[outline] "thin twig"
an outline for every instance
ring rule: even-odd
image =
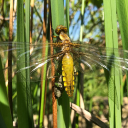
[[[33,23],[33,12],[34,4],[34,0],[31,0],[31,14],[30,27],[30,45],[32,42],[32,35]]]
[[[70,108],[74,110],[80,115],[89,121],[91,121],[97,125],[103,128],[109,128],[109,126],[107,125],[99,119],[86,110],[81,108],[74,104],[70,102]]]
[[[43,32],[42,45],[43,45],[42,52],[42,56],[43,58],[46,54],[46,31],[47,17],[47,12],[46,5],[47,7],[47,2],[48,1],[44,0],[44,18],[43,22],[44,20],[43,25]],[[42,81],[41,84],[41,88],[43,88],[44,85],[45,87],[45,91],[44,98],[44,102],[43,115],[43,120],[44,118],[45,112],[46,98],[47,82],[46,80],[45,85]],[[43,82],[44,77],[44,73],[47,73],[45,72],[44,71],[44,66],[42,67],[42,71],[41,78]],[[42,89],[40,90],[42,91]],[[42,95],[42,94],[41,93],[41,95]]]
[[[6,17],[6,18],[2,16],[0,16],[0,20],[9,21],[10,19],[10,17]],[[13,15],[13,18],[17,17],[15,16],[17,15]]]
[[[34,5],[34,10],[35,10],[41,22],[42,23],[43,23],[42,18],[40,14]]]
[[[3,20],[0,25],[0,29],[1,29],[4,23],[4,0],[2,0],[1,5],[1,11],[0,9],[1,13],[1,14],[3,18]]]
[[[12,50],[9,50],[8,55],[8,67],[10,67],[8,70],[8,95],[10,107],[12,117],[13,119],[13,114],[12,99]],[[9,41],[11,42],[12,41],[13,31],[13,0],[11,0],[10,3],[10,14],[9,29]],[[8,48],[8,49],[12,49],[12,44],[10,44]]]
[[[53,117],[53,127],[56,128],[57,128],[57,100],[56,100],[54,92],[55,78],[52,78],[52,103]],[[51,4],[50,0],[49,1],[49,8],[50,16],[49,14],[50,20],[50,43],[52,43],[53,40],[52,35],[52,27],[51,14]],[[55,74],[55,68],[53,63],[53,59],[51,59],[52,73],[51,71],[52,75],[53,77]],[[53,48],[51,44],[51,54],[52,56],[53,54]]]

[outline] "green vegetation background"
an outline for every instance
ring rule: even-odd
[[[108,2],[100,0],[87,0],[82,3],[82,1],[67,1],[60,3],[64,5],[64,9],[61,10],[64,14],[63,24],[69,28],[69,35],[72,41],[77,41],[81,40],[80,38],[81,26],[83,26],[82,37],[83,42],[87,41],[94,45],[98,47],[105,47],[106,43],[109,48],[111,46],[110,42],[116,42],[119,47],[122,48],[127,49],[127,35],[127,25],[128,21],[127,12],[127,1],[125,0],[122,3],[120,0],[114,1],[109,0]],[[13,82],[12,94],[13,102],[13,120],[17,120],[17,116],[19,120],[19,127],[33,127],[33,123],[32,116],[36,117],[34,124],[38,124],[40,107],[40,82],[31,82],[31,90],[29,89],[30,81],[24,82],[18,85],[15,83],[17,82]],[[89,70],[87,70],[84,76],[84,86],[80,87],[83,92],[83,96],[85,108],[91,112],[94,105],[94,97],[99,96],[104,97],[108,97],[108,91],[106,79],[103,71],[100,67],[92,72]],[[25,9],[23,5],[22,7],[24,1],[19,0],[17,6],[21,7],[17,9],[17,15],[14,15],[14,20],[13,41],[22,42],[29,42],[29,36],[28,31],[30,24],[28,23],[30,15],[26,16],[29,14],[30,5],[29,7],[29,1],[25,3]],[[41,42],[43,34],[42,28],[44,20],[42,20],[44,17],[44,11],[43,13],[44,7],[44,1],[35,1],[33,11],[33,17],[32,42]],[[0,18],[0,43],[8,42],[9,38],[8,33],[9,35],[9,20],[1,20]],[[45,115],[49,116],[52,112],[52,92],[50,84],[47,88],[47,97],[45,105]],[[120,114],[117,119],[111,111],[111,117],[109,119],[112,128],[116,123],[116,126],[121,126],[121,120],[120,109],[113,108],[113,100],[110,107],[110,110],[112,106],[112,111]],[[6,119],[0,120],[0,125],[11,128],[12,122],[9,110],[9,105],[10,104],[6,103],[8,110],[4,114],[6,115],[3,117],[8,117],[9,124]],[[9,0],[0,7],[1,12],[2,12],[0,16],[7,18],[9,17]],[[0,87],[2,87],[0,95],[2,99],[6,95],[5,101],[7,102],[7,97],[5,86],[1,81]],[[103,114],[103,108],[105,107],[102,100],[98,102],[101,109],[98,114],[99,116]],[[4,52],[2,61],[3,67],[6,62],[7,52]],[[81,15],[81,8],[83,4],[85,7],[83,15]],[[47,16],[48,21],[47,24],[47,30],[49,27],[49,12]],[[126,91],[122,91],[121,96],[126,96]],[[117,92],[118,97],[120,97],[120,88]],[[113,29],[112,38],[110,31],[112,28]],[[75,102],[75,95],[71,101]],[[122,98],[120,101],[119,104],[122,104]],[[57,21],[60,17],[55,17]],[[104,18],[109,20],[104,22]],[[13,64],[16,65],[15,61],[14,59]],[[3,108],[1,104],[0,105],[0,109]],[[0,115],[3,118],[2,111]],[[16,81],[16,77],[12,78]],[[0,103],[4,103],[1,99]],[[55,15],[52,10],[52,15]],[[23,61],[24,57],[20,60]],[[1,4],[4,1],[0,1]],[[109,11],[109,14],[105,13]],[[82,18],[83,22],[80,22]],[[16,55],[14,52],[14,58]],[[27,87],[27,93],[25,92]],[[47,13],[49,10],[47,8]],[[117,15],[115,14],[117,10]],[[56,22],[54,20],[53,24]],[[20,66],[25,66],[24,64]],[[23,76],[25,73],[23,71]],[[21,79],[17,81],[22,81]],[[74,94],[76,94],[76,89]],[[107,113],[107,118],[109,117]],[[67,3],[69,2],[69,6]],[[118,25],[115,24],[118,23]],[[55,28],[55,26],[52,27]],[[49,34],[49,32],[46,33]],[[18,77],[21,78],[21,76]]]

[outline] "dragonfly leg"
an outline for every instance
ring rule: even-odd
[[[63,87],[63,85],[62,81],[63,83],[62,76],[63,75],[60,75],[58,81],[56,85],[56,87],[59,87],[62,91]]]
[[[76,76],[78,76],[78,73],[75,69],[74,74],[74,82],[76,80]]]
[[[52,35],[53,38],[58,38],[58,36]]]
[[[51,58],[49,59],[54,58],[54,60],[56,56],[58,60],[59,57],[61,57],[66,53],[62,51],[62,52],[55,54],[54,54],[47,59]]]
[[[78,76],[78,72],[74,72],[74,76]]]
[[[52,43],[53,46],[58,47],[62,47],[63,45],[63,43],[62,42],[58,42],[56,43]]]
[[[54,87],[54,91],[56,98],[59,98],[64,90],[62,78],[62,74],[61,76],[60,74],[58,82],[56,82]]]
[[[54,38],[58,37],[54,35],[54,29],[52,27],[52,37]]]
[[[60,41],[59,36],[54,35],[54,29],[52,29],[52,38],[56,39],[54,38],[56,38],[58,42],[59,39]]]
[[[82,44],[72,43],[71,41],[70,45],[74,47],[79,48],[81,45]]]

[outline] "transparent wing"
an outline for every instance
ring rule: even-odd
[[[109,88],[110,88],[109,96],[113,102],[114,101],[116,104],[118,108],[119,106],[118,100],[116,87],[114,84],[114,77],[113,75],[119,76],[123,74],[120,73],[126,74],[125,73],[128,69],[128,51],[126,50],[117,49],[107,48],[98,48],[94,46],[86,44],[81,44],[83,45],[72,47],[72,51],[74,58],[74,64],[77,69],[83,73],[86,74],[86,77],[92,76],[91,75],[87,73],[91,71],[93,72],[91,73],[95,72],[95,74],[98,74],[92,77],[94,80],[95,78],[100,79],[96,76],[103,74],[104,70],[100,70],[103,69],[105,69],[105,73],[106,72],[110,74],[114,67],[115,72],[116,70],[116,74],[114,73],[109,76],[109,80],[112,83]],[[115,90],[116,100],[116,102],[114,98],[113,90]],[[93,86],[93,89],[91,90],[96,90]],[[99,89],[97,90],[102,90],[103,89]],[[88,81],[87,79],[86,82]],[[100,81],[101,83],[101,80]]]
[[[3,59],[2,58],[2,63],[3,61],[5,67],[4,70],[10,68],[5,66],[6,60],[7,62],[7,57],[8,51],[12,51],[13,53],[12,61],[14,74],[21,71],[21,70],[25,70],[29,68],[31,73],[31,78],[37,80],[34,74],[39,78],[41,71],[42,70],[38,70],[44,65],[47,64],[49,68],[50,71],[51,69],[51,59],[53,59],[53,62],[56,69],[58,68],[58,62],[60,66],[61,64],[61,60],[64,53],[63,52],[60,48],[61,47],[57,47],[53,46],[54,50],[55,48],[53,55],[51,55],[51,44],[49,44],[44,46],[41,44],[27,45],[25,45],[31,49],[25,52],[21,53],[19,52],[24,49],[22,47],[22,42],[19,42],[13,43],[11,49],[8,49],[8,46],[12,44],[11,43],[10,42],[2,43],[4,42],[0,43],[0,53]],[[127,70],[128,58],[127,60],[128,52],[126,51],[116,49],[115,48],[113,53],[113,49],[109,48],[100,48],[93,46],[89,44],[82,44],[77,47],[75,46],[72,47],[71,52],[72,53],[73,53],[74,60],[74,64],[78,70],[79,70],[82,72],[86,72],[92,70],[92,71],[96,68],[98,69],[102,67],[106,69],[108,71],[110,71],[113,65],[117,67],[117,69],[119,69],[125,71]],[[30,65],[17,70],[17,61],[18,61],[25,55],[30,55],[29,59],[30,63]],[[47,49],[47,54],[45,55],[43,51],[41,50],[46,49]],[[22,60],[21,63],[22,64],[26,63],[26,60]],[[43,54],[43,58],[42,56]]]
[[[51,44],[45,45],[45,46],[39,43],[39,44],[30,45],[26,45],[26,47],[30,47],[30,50],[21,52],[23,50],[22,45],[22,41],[20,44],[19,42],[13,43],[12,48],[10,49],[6,48],[9,47],[7,46],[12,44],[8,42],[6,43],[1,42],[3,43],[0,43],[0,54],[2,58],[3,66],[4,67],[3,69],[6,73],[7,71],[5,70],[10,68],[7,66],[6,65],[8,59],[7,58],[8,51],[12,51],[12,57],[13,73],[15,77],[17,73],[23,70],[30,69],[30,76],[33,82],[34,81],[40,81],[41,70],[42,68],[41,67],[47,64],[48,70],[48,76],[53,77],[55,77],[51,75],[51,71],[52,67],[51,64],[51,60],[53,60],[53,63],[57,73],[58,71],[59,73],[59,67],[61,64],[61,60],[64,53],[60,48],[58,44],[58,46],[54,45],[53,47],[54,51],[52,56],[51,54],[51,50],[52,50]],[[100,48],[93,46],[89,44],[79,44],[77,45],[72,45],[71,47],[71,51],[69,51],[73,54],[74,62],[74,66],[80,71],[85,74],[86,72],[86,75],[88,71],[95,71],[102,68],[106,69],[106,71],[110,72],[112,67],[116,67],[116,69],[122,71],[123,73],[128,70],[128,52],[124,50],[113,49],[109,48]],[[26,63],[26,60],[21,60],[22,56],[24,56],[25,54],[25,56],[30,55],[29,58],[30,65],[29,66],[25,66],[20,69],[17,69],[17,62],[20,61],[21,65]],[[47,48],[47,54],[44,54],[46,50]],[[61,75],[61,70],[59,74],[58,72],[58,75]],[[113,101],[113,95],[112,97],[110,96]],[[114,88],[116,87],[112,87],[112,89]]]
[[[124,74],[128,69],[128,52],[127,50],[108,48],[99,47],[93,46],[89,44],[82,44],[78,47],[72,47],[72,50],[71,50],[74,56],[74,60],[76,61],[77,65],[79,64],[82,65],[86,66],[82,69],[82,72],[86,72],[86,68],[87,69],[89,68],[91,70],[92,70],[96,68],[103,68],[110,72],[112,67],[116,67],[116,69],[122,71]],[[80,69],[79,70],[80,67],[78,66],[79,71]]]
[[[6,43],[0,42],[0,54],[2,58],[3,66],[3,70],[7,75],[7,70],[11,67],[7,66],[7,60],[11,60],[11,58],[8,59],[8,52],[11,51],[12,51],[12,70],[14,75],[12,76],[16,76],[15,75],[23,70],[25,70],[30,69],[30,73],[31,81],[40,81],[41,79],[40,80],[41,75],[42,67],[43,66],[47,64],[48,70],[49,68],[49,73],[46,73],[50,76],[46,76],[50,78],[53,77],[50,72],[51,72],[51,60],[53,60],[53,64],[56,70],[58,66],[58,63],[61,64],[60,62],[61,58],[63,55],[63,53],[59,47],[55,49],[55,48],[56,47],[50,44],[45,44],[45,46],[41,44],[31,45],[25,44],[25,47],[29,47],[31,49],[27,51],[23,51],[22,44],[24,43],[20,42],[16,42],[11,44],[11,42],[4,42]],[[25,65],[26,61],[26,59],[22,60],[23,55],[24,56],[28,56],[29,54],[29,66],[25,66],[19,69],[17,69],[17,64],[19,60],[21,64],[21,65]],[[54,51],[52,55],[51,54],[51,50],[53,46]],[[12,45],[12,48],[8,49],[9,44],[10,45]],[[22,50],[22,54],[21,52]]]

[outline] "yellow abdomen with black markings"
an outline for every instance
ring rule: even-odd
[[[70,98],[71,97],[73,96],[74,88],[74,78],[73,63],[73,59],[70,53],[66,53],[63,57],[62,62],[62,73],[63,79],[65,90]]]

